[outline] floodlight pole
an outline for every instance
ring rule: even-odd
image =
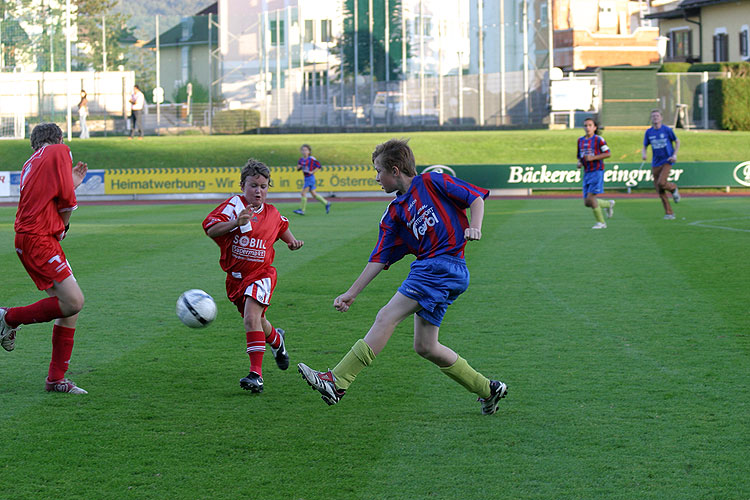
[[[72,141],[72,122],[70,78],[71,78],[71,27],[71,11],[70,0],[66,0],[66,19],[65,23],[66,27],[66,106],[67,112],[66,116],[67,136],[68,141]]]
[[[106,16],[102,16],[102,71],[106,73],[107,63],[107,59],[106,36]]]
[[[159,88],[161,87],[160,82],[160,45],[159,22],[159,17],[158,13],[155,17],[156,45],[156,87]],[[159,102],[156,103],[157,121],[157,127],[160,127],[160,106]],[[161,99],[157,99],[158,102]]]

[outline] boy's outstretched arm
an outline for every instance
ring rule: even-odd
[[[347,292],[338,296],[334,301],[334,307],[341,312],[346,312],[352,304],[355,299],[360,292],[376,277],[379,272],[385,268],[385,264],[373,262],[368,262],[360,275],[351,286]]]
[[[471,216],[469,228],[466,228],[464,236],[467,241],[476,240],[480,240],[482,235],[481,231],[484,212],[484,201],[481,197],[477,197],[470,205]]]
[[[280,239],[285,242],[290,250],[296,250],[302,247],[305,243],[301,240],[297,240],[288,228],[281,236]]]

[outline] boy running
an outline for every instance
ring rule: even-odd
[[[297,169],[302,171],[304,175],[304,184],[301,193],[301,204],[300,208],[292,212],[299,215],[305,215],[307,200],[306,192],[310,192],[312,196],[325,205],[326,214],[330,213],[331,204],[321,195],[316,192],[316,181],[314,172],[322,167],[315,157],[311,155],[311,148],[308,144],[303,144],[300,149],[302,156],[298,161]]]
[[[41,123],[34,128],[31,135],[31,146],[35,152],[23,166],[20,187],[20,196],[15,223],[15,249],[25,269],[39,290],[45,291],[49,297],[23,307],[0,308],[0,344],[7,351],[14,351],[16,336],[20,325],[54,321],[52,332],[52,356],[45,384],[45,391],[84,394],[88,393],[65,377],[71,357],[78,314],[84,305],[84,297],[60,244],[68,232],[71,214],[77,207],[75,190],[82,182],[87,172],[87,164],[79,162],[73,167],[71,150],[63,142],[63,132],[55,123]]]
[[[667,192],[671,193],[675,203],[679,203],[680,199],[679,190],[675,183],[667,182],[672,166],[676,161],[680,143],[672,129],[662,123],[662,115],[660,109],[651,110],[651,126],[645,133],[642,152],[642,161],[647,160],[647,147],[651,144],[652,152],[652,172],[655,187],[662,202],[665,211],[664,220],[671,220],[675,219],[669,200]]]
[[[607,228],[602,212],[603,208],[607,209],[607,217],[612,218],[614,211],[615,200],[598,200],[595,195],[604,193],[604,160],[612,155],[606,142],[599,134],[598,123],[592,118],[586,118],[583,127],[586,135],[579,138],[577,144],[578,168],[584,168],[583,189],[584,205],[592,209],[597,222],[591,229],[602,229]]]
[[[359,294],[379,273],[409,253],[417,255],[408,276],[391,299],[378,313],[374,323],[363,339],[359,339],[333,370],[321,373],[300,362],[298,369],[305,381],[322,395],[322,399],[329,405],[338,403],[362,368],[370,365],[385,346],[397,325],[406,318],[414,316],[414,348],[417,353],[435,364],[448,376],[479,397],[484,415],[496,413],[499,402],[507,393],[506,384],[486,378],[471,367],[464,359],[438,341],[439,327],[448,306],[468,287],[469,273],[464,260],[464,248],[467,240],[480,240],[484,203],[488,191],[448,175],[433,172],[417,175],[413,153],[406,142],[393,139],[377,146],[372,155],[377,181],[387,193],[397,192],[397,196],[387,209],[381,220],[378,241],[364,270],[347,291],[334,300],[334,308],[345,313]],[[467,218],[465,208],[471,208],[471,224]]]
[[[280,239],[293,251],[303,247],[303,241],[296,239],[289,229],[288,219],[282,216],[274,206],[265,202],[270,183],[270,169],[260,161],[250,158],[241,171],[241,187],[243,194],[234,196],[226,200],[210,213],[203,222],[204,232],[214,240],[221,249],[220,266],[227,273],[226,284],[227,295],[230,301],[235,304],[244,320],[248,353],[250,360],[250,373],[239,381],[241,387],[254,393],[263,393],[262,363],[266,342],[270,345],[278,367],[285,371],[289,364],[289,356],[286,350],[283,330],[274,328],[265,317],[277,279],[276,269],[272,265],[275,254],[273,244]]]

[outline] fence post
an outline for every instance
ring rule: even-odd
[[[703,88],[703,128],[708,130],[708,110],[709,106],[708,95],[708,72],[704,71],[702,76]]]

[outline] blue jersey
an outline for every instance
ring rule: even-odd
[[[448,255],[463,258],[465,244],[464,231],[469,225],[466,210],[476,198],[487,198],[489,191],[446,174],[431,172],[416,176],[407,191],[390,203],[381,220],[378,241],[368,261],[391,265],[408,254],[415,254],[418,260],[444,255]]]
[[[652,151],[652,167],[657,167],[667,163],[669,158],[673,155],[674,151],[673,144],[677,139],[672,129],[664,124],[658,130],[652,127],[646,130],[643,144],[644,148],[650,144]]]
[[[603,160],[586,161],[583,156],[592,155],[598,155],[610,150],[605,140],[600,136],[595,134],[590,138],[583,136],[578,139],[578,158],[583,166],[585,172],[588,172],[596,170],[604,170],[604,164]]]
[[[300,158],[298,161],[298,168],[301,168],[305,177],[312,176],[316,170],[321,168],[321,165],[318,161],[314,156],[309,156],[306,158]]]

